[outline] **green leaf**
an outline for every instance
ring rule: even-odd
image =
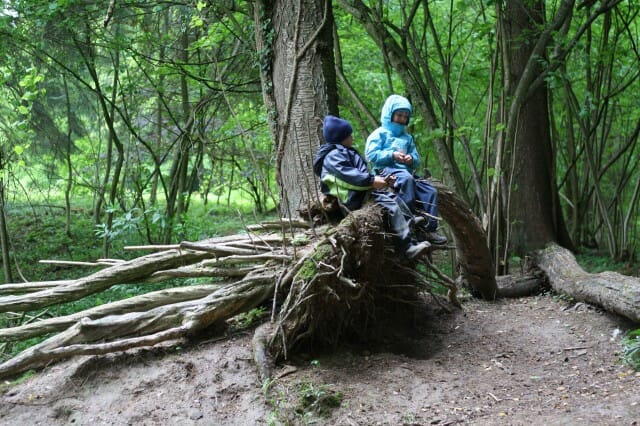
[[[23,94],[21,98],[24,100],[28,101],[32,101],[37,98],[38,94],[38,92],[36,91],[32,91],[28,90]]]
[[[200,17],[196,16],[194,16],[191,18],[190,25],[189,23],[190,28],[198,28],[203,26],[203,21]]]

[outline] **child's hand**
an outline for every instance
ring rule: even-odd
[[[388,174],[384,179],[386,183],[387,186],[392,187],[395,185],[396,179],[397,179],[395,175],[391,174]]]
[[[381,176],[375,176],[372,185],[373,189],[381,189],[385,187],[386,187],[387,183],[385,179]]]
[[[403,153],[399,151],[394,151],[393,156],[394,160],[397,162],[405,164],[410,164],[414,161],[411,155]]]

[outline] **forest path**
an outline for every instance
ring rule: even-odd
[[[407,328],[384,334],[374,346],[345,348],[337,353],[293,361],[279,366],[275,373],[281,376],[271,386],[267,397],[257,382],[257,374],[252,362],[251,333],[242,333],[221,341],[204,341],[180,348],[170,347],[97,357],[81,357],[49,367],[21,384],[5,389],[0,397],[0,425],[220,425],[291,424],[366,425],[442,425],[463,424],[486,425],[640,425],[640,373],[634,373],[620,361],[620,337],[634,325],[582,303],[575,304],[550,296],[537,297],[489,302],[470,300],[454,313],[422,309],[413,321],[419,325],[419,334]],[[328,393],[342,392],[342,403],[323,418],[313,410]]]

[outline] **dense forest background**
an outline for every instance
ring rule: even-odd
[[[73,242],[72,223],[91,218],[86,224],[100,240],[102,256],[108,258],[115,244],[133,240],[153,244],[197,239],[224,231],[217,215],[262,214],[278,209],[283,188],[278,186],[271,113],[262,96],[270,88],[260,79],[274,53],[269,43],[279,30],[263,12],[277,5],[283,11],[288,2],[200,1],[174,2],[141,1],[97,2],[63,0],[42,2],[5,0],[0,15],[0,92],[0,228],[5,282],[12,282],[20,271],[15,252],[38,244],[38,236],[25,243],[19,227],[26,216],[38,222],[43,216],[64,213],[65,225],[55,230]],[[530,246],[526,229],[538,234],[537,221],[521,213],[540,207],[550,211],[556,237],[574,248],[597,249],[613,260],[633,263],[637,257],[639,177],[638,168],[638,136],[640,132],[638,18],[640,6],[630,1],[543,1],[529,2],[471,1],[319,1],[309,2],[331,24],[339,114],[354,123],[356,147],[362,150],[367,135],[377,126],[380,106],[391,92],[408,95],[417,107],[410,127],[430,172],[465,198],[484,225],[498,274],[506,272],[511,261],[520,259]],[[309,134],[299,134],[300,141],[317,145],[320,141]],[[532,130],[545,129],[522,143],[520,136]],[[535,109],[525,109],[532,98],[539,104]],[[301,10],[301,3],[291,2],[291,11]],[[543,177],[543,182],[527,181],[531,175]],[[256,29],[263,35],[257,44]]]
[[[625,392],[620,380],[640,374],[611,368],[621,360],[640,371],[640,329],[617,321],[624,317],[638,323],[638,234],[640,102],[639,2],[628,0],[192,0],[178,1],[124,0],[3,0],[0,12],[0,247],[2,274],[0,289],[0,378],[0,391],[32,376],[35,370],[67,357],[113,353],[155,346],[159,358],[169,358],[162,343],[180,358],[179,373],[164,376],[168,364],[152,364],[166,381],[131,375],[130,363],[106,361],[108,377],[128,376],[115,387],[127,401],[114,400],[107,385],[109,409],[88,399],[95,410],[120,414],[129,406],[138,422],[146,413],[135,401],[138,394],[156,410],[203,398],[192,372],[209,391],[220,377],[217,358],[182,351],[196,339],[254,331],[250,344],[262,386],[257,395],[282,394],[271,379],[269,352],[281,360],[306,338],[334,346],[339,339],[376,333],[373,319],[407,332],[406,344],[390,338],[389,348],[411,347],[427,355],[418,369],[409,369],[404,354],[397,371],[383,357],[373,362],[386,371],[369,370],[370,351],[344,369],[351,384],[355,365],[365,365],[366,391],[350,390],[368,404],[373,376],[394,392],[378,410],[398,413],[398,391],[420,375],[436,379],[415,402],[437,397],[442,382],[453,387],[443,392],[455,413],[472,392],[469,408],[499,402],[558,411],[562,405],[573,419],[582,412],[615,419],[636,411],[632,382]],[[355,147],[362,152],[367,135],[379,125],[380,107],[392,92],[409,97],[414,107],[410,127],[426,168],[441,189],[442,230],[452,243],[411,264],[386,250],[381,216],[363,208],[334,228],[319,228],[293,218],[318,195],[310,161],[322,141],[321,118],[331,112],[353,123]],[[34,380],[34,386],[52,393],[54,406],[31,391],[11,408],[31,419],[37,406],[53,410],[56,419],[84,412],[95,423],[93,411],[67,405],[57,388]],[[431,301],[441,310],[463,306],[465,321],[450,328],[451,315],[436,315],[443,341],[422,321],[416,334],[393,313],[426,314]],[[255,378],[235,364],[229,386],[218,387],[213,409],[244,394],[254,409],[258,398],[235,385]],[[542,297],[513,304],[501,284],[520,280]],[[231,338],[219,359],[249,360],[248,338],[238,353]],[[101,394],[100,378],[92,381],[98,358],[85,387],[90,395]],[[270,419],[284,417],[284,400],[273,398]],[[602,322],[600,307],[621,316],[615,321]],[[525,378],[519,401],[513,378]],[[79,386],[64,381],[74,402]],[[627,410],[608,406],[621,395]],[[417,406],[420,415],[432,416],[431,406]],[[167,388],[168,404],[153,392]],[[536,373],[542,361],[550,382]],[[623,349],[611,355],[621,333]],[[351,399],[344,407],[365,407]],[[365,423],[374,417],[362,408]],[[580,402],[566,398],[568,388]],[[227,410],[244,413],[232,403]],[[449,397],[463,390],[458,402]]]

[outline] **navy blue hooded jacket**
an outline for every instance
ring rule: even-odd
[[[314,173],[320,177],[321,183],[321,191],[325,194],[336,196],[349,210],[357,210],[362,206],[366,198],[368,190],[372,188],[374,177],[369,171],[363,157],[353,148],[349,148],[341,144],[327,143],[321,146],[314,159],[313,165]]]

